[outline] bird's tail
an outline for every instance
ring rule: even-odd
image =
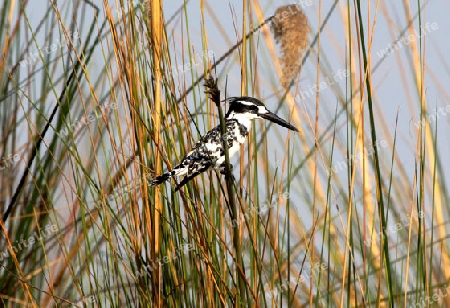
[[[156,186],[166,181],[172,176],[172,172],[168,172],[163,174],[159,176],[158,176],[152,180],[151,185],[152,186]]]
[[[179,176],[186,174],[188,170],[189,169],[185,167],[181,164],[171,170],[161,175],[154,178],[151,183],[152,186],[156,186],[166,181],[172,177]]]

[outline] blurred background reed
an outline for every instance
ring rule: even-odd
[[[177,7],[170,1],[54,1],[44,2],[5,0],[0,6],[0,39],[3,45],[0,62],[0,205],[3,215],[0,240],[0,302],[6,307],[333,307],[435,307],[450,306],[448,223],[449,212],[445,133],[450,121],[449,93],[445,84],[449,74],[444,30],[448,22],[438,13],[449,9],[447,3],[413,2],[288,1],[184,1]],[[268,108],[303,130],[299,134],[256,120],[248,141],[234,163],[234,201],[239,216],[230,217],[231,201],[224,179],[214,170],[204,173],[175,194],[173,181],[153,189],[148,180],[177,163],[204,133],[219,123],[217,109],[204,93],[204,81],[207,76],[216,77],[223,96],[251,95],[265,102]]]

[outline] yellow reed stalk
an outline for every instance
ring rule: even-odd
[[[162,52],[161,47],[163,31],[162,14],[162,5],[160,0],[150,0],[151,8],[151,48],[154,67],[154,74],[153,78],[155,87],[153,100],[154,104],[153,123],[154,133],[155,139],[154,143],[158,146],[161,142],[160,134],[161,122],[160,114],[161,108],[161,88],[160,86],[162,77],[160,64]],[[160,234],[160,215],[162,211],[162,201],[160,195],[160,186],[155,186],[154,204],[155,208],[154,219],[154,252],[153,259],[157,258],[160,252],[159,240]],[[157,289],[155,293],[157,294],[155,300],[156,305],[161,306],[161,278],[161,271],[158,267],[156,277]],[[161,157],[159,151],[155,151],[155,174],[162,174],[161,161]]]

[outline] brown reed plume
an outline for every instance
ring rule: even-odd
[[[300,7],[296,4],[280,6],[275,12],[271,27],[277,44],[281,44],[281,54],[280,61],[282,65],[282,69],[283,75],[281,79],[281,83],[286,90],[292,82],[290,81],[300,73],[302,63],[302,59],[307,46],[308,36],[310,29],[306,15],[302,12]]]

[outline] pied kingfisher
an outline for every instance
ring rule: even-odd
[[[225,116],[226,126],[226,133],[222,138],[220,124],[211,130],[198,141],[192,150],[182,159],[180,164],[162,175],[158,176],[152,181],[151,185],[155,186],[160,184],[172,177],[177,176],[185,176],[176,188],[175,192],[196,176],[212,167],[218,168],[222,174],[225,174],[225,156],[222,141],[226,141],[228,145],[229,157],[231,157],[238,152],[240,145],[244,143],[251,127],[251,120],[256,119],[263,118],[294,131],[298,129],[268,110],[262,102],[257,99],[250,97],[233,97],[227,99],[229,102],[229,109]]]

